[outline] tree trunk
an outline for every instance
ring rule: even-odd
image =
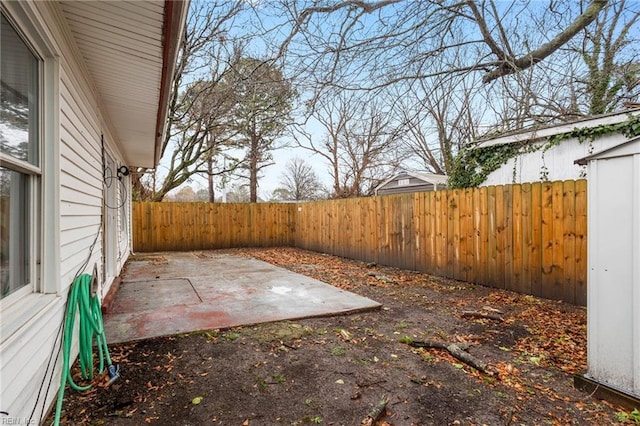
[[[209,200],[209,202],[215,202],[214,182],[213,167],[213,158],[209,157],[207,161],[208,184]]]
[[[249,173],[250,195],[250,202],[254,203],[257,202],[257,188],[258,180],[257,176],[258,170],[258,165],[259,139],[255,131],[255,125],[251,137],[251,146],[249,162]]]

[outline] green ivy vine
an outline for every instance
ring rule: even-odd
[[[460,188],[477,187],[485,181],[490,173],[496,170],[513,158],[525,153],[535,152],[542,150],[543,154],[550,149],[565,140],[576,138],[580,143],[591,142],[600,137],[615,133],[619,133],[628,138],[640,136],[640,115],[633,116],[629,115],[627,121],[613,124],[606,124],[594,127],[584,128],[575,128],[571,131],[549,137],[546,142],[532,143],[528,141],[515,142],[510,144],[496,145],[473,149],[465,148],[456,155],[448,182],[450,188]]]

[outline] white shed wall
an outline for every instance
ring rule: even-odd
[[[577,139],[565,140],[543,153],[542,150],[524,154],[510,160],[504,165],[488,175],[487,179],[480,186],[484,186],[538,182],[542,180],[541,172],[544,165],[548,170],[548,181],[565,180],[572,180],[584,178],[585,167],[574,164],[575,159],[586,157],[592,153],[607,149],[618,144],[625,138],[621,135],[616,134],[600,138],[591,143],[587,141],[579,143]]]
[[[640,159],[640,147],[636,154],[589,161],[589,233],[588,318],[588,376],[599,382],[640,398]]]
[[[9,6],[9,12],[21,13],[37,24],[24,30],[28,38],[34,30],[50,44],[55,61],[54,81],[44,81],[56,86],[56,98],[53,106],[45,106],[54,117],[55,128],[45,129],[49,134],[45,139],[58,145],[54,147],[44,147],[44,151],[53,151],[57,157],[50,163],[58,166],[43,171],[43,179],[53,183],[52,190],[46,194],[42,210],[59,211],[53,227],[44,226],[42,232],[45,250],[43,256],[55,265],[53,276],[45,270],[42,279],[44,287],[56,294],[31,294],[19,300],[3,312],[0,322],[3,328],[10,317],[24,317],[24,321],[9,333],[0,335],[0,409],[7,412],[12,419],[18,419],[24,424],[31,414],[41,383],[45,378],[45,368],[53,351],[54,358],[58,348],[54,342],[63,318],[66,298],[72,279],[89,256],[87,273],[97,264],[101,283],[100,296],[105,295],[113,277],[104,277],[102,273],[103,256],[102,247],[101,217],[103,213],[102,184],[101,134],[104,134],[106,147],[121,166],[122,160],[110,136],[112,134],[94,91],[91,81],[57,4],[52,2],[36,2]],[[130,251],[127,227],[116,227],[119,245],[116,274],[120,271]],[[54,400],[60,380],[60,357],[49,393],[44,404],[46,410]],[[130,220],[126,210],[118,209],[118,220]],[[34,419],[38,423],[43,404],[41,398]],[[90,247],[97,237],[97,243],[90,254]]]

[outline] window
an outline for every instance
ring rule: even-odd
[[[400,179],[397,181],[397,185],[400,186],[408,186],[410,183],[410,179],[406,178],[404,179]]]
[[[38,206],[41,171],[40,164],[40,77],[41,61],[25,42],[6,16],[2,13],[0,23],[0,300],[14,294],[33,291],[37,280],[36,267],[39,253],[36,249],[39,225]]]

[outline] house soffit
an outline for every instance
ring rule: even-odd
[[[154,167],[154,156],[157,140],[157,122],[161,96],[163,61],[163,34],[165,1],[62,1],[61,8],[81,55],[98,92],[99,100],[110,123],[118,146],[127,164],[133,166]]]

